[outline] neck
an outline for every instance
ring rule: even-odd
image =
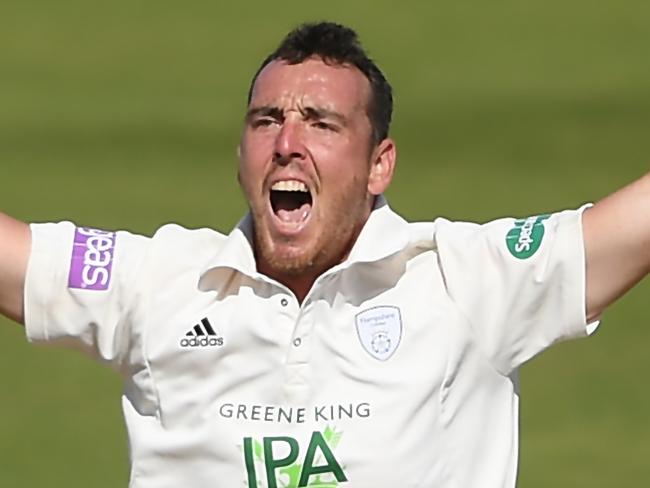
[[[302,304],[317,278],[322,273],[306,273],[308,272],[299,275],[289,276],[273,276],[272,274],[264,273],[288,287],[294,294],[300,303]]]
[[[299,270],[283,270],[275,267],[258,255],[257,260],[257,267],[259,272],[281,283],[290,289],[294,294],[300,303],[302,303],[318,278],[323,274],[333,267],[343,262],[349,255],[352,248],[364,224],[360,224],[354,231],[346,243],[334,256],[327,259],[316,259],[314,263]]]
[[[257,243],[255,252],[258,271],[284,285],[292,291],[301,304],[302,303],[318,278],[330,269],[346,260],[359,236],[372,211],[373,196],[358,220],[348,231],[347,238],[337,239],[331,239],[316,255],[311,263],[300,268],[288,269],[278,263],[272,263],[272,259],[265,259],[264,252],[258,252]]]

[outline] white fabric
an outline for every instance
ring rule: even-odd
[[[516,224],[511,218],[480,225],[437,220],[431,223],[407,223],[381,201],[363,230],[348,259],[319,278],[301,306],[286,287],[256,272],[250,241],[250,223],[247,217],[227,236],[205,229],[190,231],[175,225],[164,226],[150,239],[120,231],[115,237],[110,280],[106,290],[70,288],[68,275],[75,229],[71,223],[32,225],[33,245],[26,286],[26,321],[29,340],[75,344],[118,369],[125,379],[123,405],[132,455],[131,488],[198,487],[336,487],[509,488],[515,485],[518,444],[518,366],[556,341],[587,335],[584,307],[585,282],[580,210],[560,212],[543,221],[539,249],[529,258],[516,257],[505,243]]]

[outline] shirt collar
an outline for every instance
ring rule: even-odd
[[[408,223],[400,216],[392,210],[383,196],[379,196],[376,200],[373,210],[357,239],[347,259],[340,265],[347,267],[355,263],[379,261],[404,249],[408,244],[410,239]]]
[[[404,249],[409,243],[409,232],[408,223],[400,216],[391,210],[387,202],[383,196],[378,196],[372,211],[357,239],[347,259],[335,268],[342,269],[356,263],[379,261]],[[260,277],[257,271],[253,249],[253,226],[252,217],[249,212],[233,229],[206,268],[204,274],[215,268],[230,268],[252,277]]]

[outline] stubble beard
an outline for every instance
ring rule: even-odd
[[[367,218],[366,199],[360,198],[353,202],[339,202],[335,209],[325,216],[325,220],[320,224],[315,236],[305,245],[300,246],[289,239],[283,242],[277,242],[272,239],[264,224],[264,219],[251,208],[254,225],[256,258],[258,262],[258,268],[262,262],[265,269],[274,277],[285,277],[292,278],[311,275],[315,277],[344,260],[347,256]]]

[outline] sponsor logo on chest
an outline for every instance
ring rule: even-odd
[[[245,435],[237,448],[242,455],[246,471],[245,488],[334,488],[348,486],[347,465],[336,450],[344,433],[333,423],[353,421],[353,423],[371,421],[372,411],[370,402],[349,402],[306,406],[235,403],[224,403],[217,409],[221,421],[246,422],[239,429],[253,429],[257,434]],[[310,429],[297,436],[295,428],[282,435],[276,434],[272,436],[260,434],[266,424],[318,424],[322,426],[317,430]]]
[[[243,450],[247,476],[246,487],[251,488],[258,488],[262,486],[269,488],[335,488],[348,481],[343,465],[337,460],[334,452],[343,434],[327,426],[323,432],[313,431],[306,451],[297,438],[286,436],[264,437],[261,442],[253,437],[245,437],[243,441]]]

